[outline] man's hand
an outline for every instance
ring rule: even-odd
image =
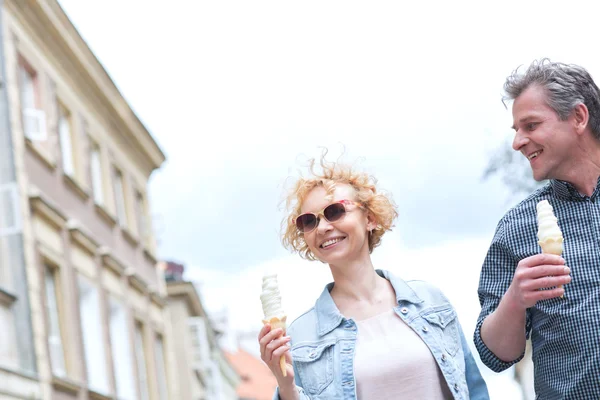
[[[564,289],[558,286],[569,283],[572,277],[569,276],[570,270],[565,264],[565,260],[560,256],[549,254],[539,254],[524,259],[519,262],[511,284],[506,294],[514,305],[523,310],[534,306],[539,301],[559,297],[564,294]]]

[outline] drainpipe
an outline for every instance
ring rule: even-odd
[[[4,0],[0,0],[0,291],[4,298],[13,299],[11,309],[14,324],[13,328],[20,371],[33,376],[37,373],[27,279],[22,230],[23,216],[20,211],[20,202],[11,129],[9,112],[7,76],[5,63],[3,26]]]

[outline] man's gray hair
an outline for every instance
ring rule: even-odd
[[[505,95],[503,99],[503,104],[507,100],[515,100],[528,88],[533,85],[541,86],[547,93],[547,103],[557,114],[561,120],[566,120],[577,105],[584,104],[589,112],[589,127],[596,138],[600,140],[600,91],[589,73],[582,67],[576,65],[553,62],[545,58],[531,64],[524,73],[520,73],[518,68],[507,78],[504,87]]]

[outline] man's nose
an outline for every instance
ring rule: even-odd
[[[520,151],[522,147],[528,143],[529,139],[519,131],[515,132],[515,136],[513,140],[512,146],[515,151]]]

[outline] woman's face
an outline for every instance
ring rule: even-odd
[[[320,216],[317,227],[310,232],[304,234],[304,238],[309,248],[316,258],[329,264],[343,264],[369,255],[368,242],[368,231],[375,228],[375,223],[368,217],[368,213],[357,205],[349,204],[346,206],[346,214],[339,220],[332,223]],[[326,190],[322,187],[317,187],[309,192],[301,207],[301,213],[311,212],[316,214],[332,203],[342,200],[355,201],[357,192],[349,185],[345,184],[337,184],[332,198],[327,196]]]

